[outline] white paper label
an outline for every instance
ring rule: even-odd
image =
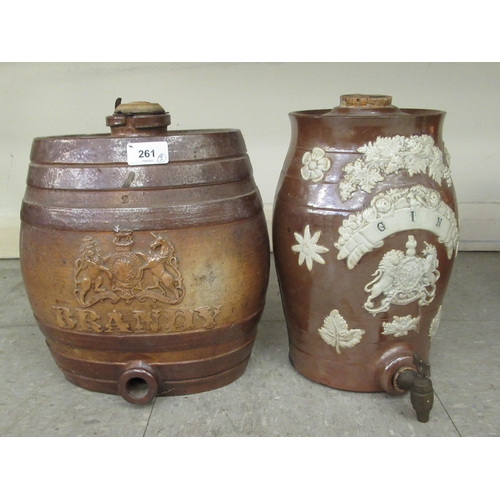
[[[169,162],[168,142],[136,142],[127,144],[127,164],[132,165],[159,164],[165,164]]]

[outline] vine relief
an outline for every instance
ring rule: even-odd
[[[443,152],[435,146],[433,138],[428,135],[414,136],[407,137],[400,136],[388,137],[379,137],[373,142],[367,144],[357,149],[362,156],[342,167],[344,175],[339,185],[341,199],[345,202],[351,198],[354,192],[361,190],[370,194],[376,184],[384,180],[385,176],[403,171],[412,177],[417,174],[426,174],[439,184],[445,181],[448,186],[452,185],[451,172],[447,164],[443,162]],[[445,156],[449,163],[449,155],[445,149]]]

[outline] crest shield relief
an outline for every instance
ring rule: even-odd
[[[152,239],[148,254],[132,250],[134,242],[132,231],[120,231],[115,233],[113,241],[115,248],[115,252],[106,256],[102,255],[99,244],[92,236],[83,237],[79,258],[75,260],[74,270],[75,296],[79,304],[83,307],[90,307],[98,302],[108,300],[115,304],[121,300],[129,303],[134,299],[141,301],[148,299],[169,304],[177,304],[181,302],[185,293],[185,288],[174,246],[165,235],[151,233]]]

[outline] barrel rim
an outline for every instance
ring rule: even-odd
[[[331,109],[314,109],[312,110],[301,110],[290,112],[288,116],[315,118],[321,119],[321,118],[350,119],[368,119],[366,118],[375,119],[400,119],[405,117],[405,115],[383,114],[378,115],[376,114],[355,114],[335,115],[325,116],[326,114],[331,112]],[[423,117],[428,116],[437,116],[447,114],[442,110],[421,108],[399,108],[400,111],[412,117],[421,116]],[[369,111],[374,111],[374,108]]]
[[[236,128],[223,128],[219,129],[198,129],[182,130],[168,131],[164,134],[147,137],[147,140],[151,142],[159,141],[167,137],[203,135],[201,136],[234,133],[241,133],[241,130]],[[145,137],[131,136],[113,136],[109,133],[98,133],[94,134],[75,134],[59,135],[37,136],[32,140],[36,141],[48,139],[48,140],[61,139],[59,140],[72,139],[84,139],[107,138],[118,141],[129,140],[145,140]]]

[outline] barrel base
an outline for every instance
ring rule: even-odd
[[[52,357],[68,381],[84,389],[96,392],[119,395],[132,404],[146,404],[157,396],[174,396],[192,394],[219,388],[232,383],[244,373],[252,352],[257,333],[257,323],[263,311],[259,312],[236,325],[209,330],[149,335],[101,335],[63,330],[39,323]]]
[[[393,395],[401,395],[407,392],[394,385],[394,376],[400,370],[406,368],[414,369],[412,354],[414,350],[408,342],[397,342],[374,349],[370,356],[360,358],[355,362],[350,363],[318,356],[317,354],[310,354],[302,350],[290,342],[289,358],[292,365],[302,375],[316,382],[333,388],[347,391],[368,393],[383,392]],[[425,352],[426,360],[429,352]]]
[[[374,371],[374,367],[366,366],[366,364],[347,365],[332,361],[325,358],[319,358],[305,352],[290,344],[289,358],[292,365],[300,374],[313,381],[332,388],[337,389],[356,392],[384,392],[383,389],[377,381]]]
[[[219,373],[201,378],[185,380],[165,381],[160,381],[158,385],[158,392],[157,396],[178,396],[205,392],[223,387],[235,381],[243,375],[249,362],[250,356],[237,365],[229,369]],[[119,395],[117,380],[107,380],[95,379],[72,373],[60,368],[65,377],[68,381],[81,388],[94,392]]]

